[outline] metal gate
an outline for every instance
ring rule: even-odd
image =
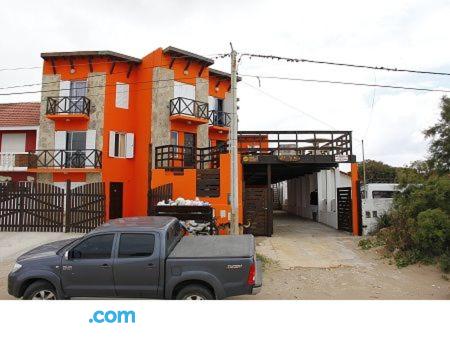
[[[64,189],[49,184],[33,182],[8,182],[0,184],[0,231],[33,231],[56,232],[62,232],[64,228],[64,201],[65,193]]]
[[[352,208],[351,191],[351,187],[346,187],[342,188],[337,188],[337,197],[338,219],[338,229],[346,231],[351,232],[353,231],[352,216]]]

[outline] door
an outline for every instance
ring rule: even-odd
[[[74,113],[83,113],[84,111],[83,103],[84,103],[83,99],[86,95],[86,81],[71,81],[70,84],[70,103],[69,112]]]
[[[66,141],[66,150],[65,163],[66,163],[65,167],[72,168],[84,168],[86,159],[86,132],[82,131],[83,132],[67,132]]]
[[[244,197],[244,230],[246,234],[252,234],[256,236],[271,236],[270,230],[268,212],[269,208],[268,201],[268,189],[265,187],[246,187]]]
[[[121,182],[111,182],[110,185],[110,192],[109,215],[109,219],[114,219],[123,217],[123,183]]]
[[[337,188],[337,200],[338,222],[338,229],[346,231],[351,232],[353,231],[352,216],[352,210],[351,189],[349,186],[344,188]]]
[[[117,296],[128,298],[135,297],[158,298],[159,274],[159,240],[155,240],[155,234],[149,233],[121,233],[120,236],[118,252],[114,262],[114,272],[115,288]]]
[[[64,290],[69,297],[111,297],[115,296],[114,287],[113,271],[112,267],[113,263],[112,250],[115,234],[98,234],[100,235],[90,236],[82,241],[69,251],[68,258],[62,257],[61,275],[62,285]]]
[[[192,133],[185,133],[184,136],[184,166],[187,167],[191,167],[195,166],[195,153],[196,139],[196,135]]]

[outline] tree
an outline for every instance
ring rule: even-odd
[[[431,168],[439,174],[445,174],[450,172],[450,99],[443,95],[441,102],[441,112],[439,121],[433,126],[425,130],[424,133],[425,137],[432,139],[429,149],[430,155],[429,153],[428,162]]]
[[[365,160],[366,174],[366,179],[367,183],[376,182],[394,182],[396,177],[396,168],[386,164],[380,161],[370,160]],[[359,165],[359,176],[362,181],[363,178],[363,166],[361,162]]]

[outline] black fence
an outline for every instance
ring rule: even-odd
[[[47,99],[46,114],[53,115],[62,113],[67,114],[84,114],[89,116],[91,106],[89,98],[82,96],[75,97],[65,96],[59,97],[48,97]]]
[[[103,183],[91,183],[71,189],[70,181],[66,183],[66,189],[50,184],[34,182],[9,182],[0,184],[0,231],[32,231],[55,232],[86,232],[95,228],[105,221],[105,196]]]
[[[101,168],[102,164],[102,151],[94,149],[88,149],[84,150],[36,150],[28,153],[28,168]]]
[[[221,111],[217,111],[214,110],[210,111],[210,124],[214,125],[215,126],[226,127],[230,127],[231,125],[231,117],[229,113]]]
[[[187,98],[182,97],[178,97],[170,100],[169,108],[171,117],[173,115],[183,115],[195,117],[204,119],[209,120],[210,116],[208,109],[208,103],[202,102]]]

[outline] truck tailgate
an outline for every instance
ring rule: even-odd
[[[186,258],[190,259],[201,258],[243,258],[252,257],[255,253],[255,248],[254,237],[251,235],[221,235],[217,236],[191,236],[183,237],[168,257],[170,259],[174,258],[179,259]]]

